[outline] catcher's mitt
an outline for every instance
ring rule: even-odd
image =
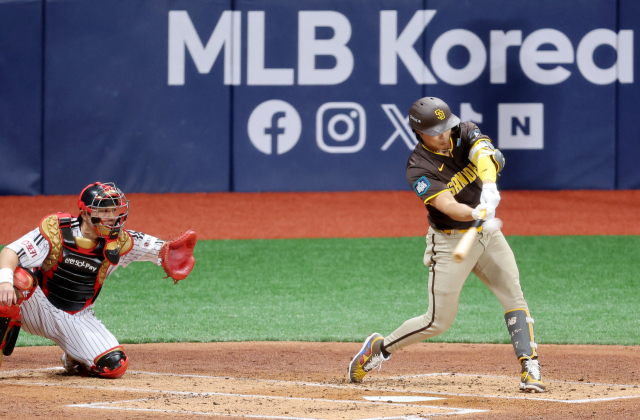
[[[175,284],[180,280],[185,279],[193,269],[195,262],[193,255],[193,250],[197,241],[197,235],[193,230],[189,230],[177,238],[165,242],[161,248],[160,252],[161,264],[167,275],[173,279]]]

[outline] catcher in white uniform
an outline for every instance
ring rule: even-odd
[[[193,250],[197,240],[195,232],[189,231],[178,238],[167,242],[146,234],[123,229],[129,210],[129,201],[114,184],[97,182],[88,186],[80,193],[78,204],[80,212],[77,218],[67,213],[57,213],[45,217],[37,228],[5,247],[0,253],[0,332],[2,353],[0,359],[11,354],[21,328],[31,334],[51,339],[63,349],[62,364],[68,372],[88,376],[119,378],[125,373],[129,360],[122,347],[114,336],[95,316],[93,305],[107,277],[119,267],[125,267],[133,261],[149,261],[162,266],[167,274],[176,282],[187,277],[194,265]]]

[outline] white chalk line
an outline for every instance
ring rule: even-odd
[[[143,402],[153,400],[150,398],[142,399],[122,401],[79,404],[68,405],[70,407],[132,411],[157,412],[216,416],[227,416],[247,418],[265,418],[295,420],[327,420],[320,418],[286,416],[252,415],[247,415],[219,412],[206,412],[181,410],[148,409],[128,407],[115,407],[114,404],[118,404],[136,402]],[[427,408],[452,411],[447,413],[427,413],[416,416],[412,415],[406,416],[397,416],[356,419],[359,420],[381,420],[402,419],[407,420],[447,415],[455,415],[479,413],[489,411],[487,410],[469,409],[408,404],[393,404],[394,407],[412,407],[424,409]],[[316,399],[288,397],[255,396],[244,394],[238,394],[234,396],[263,398],[270,399],[297,400],[303,400],[319,402],[333,402],[353,404],[366,404],[366,402],[359,401]],[[377,403],[389,406],[389,403]],[[214,393],[217,395],[226,395],[221,393]]]
[[[567,400],[547,398],[534,398],[526,396],[508,396],[460,393],[450,393],[438,391],[428,391],[397,389],[386,389],[365,387],[371,391],[412,393],[423,394],[433,394],[450,396],[507,399],[530,400],[566,403],[570,404],[608,401],[622,399],[629,399],[640,398],[640,395],[634,396],[607,397],[576,400]],[[291,381],[272,380],[264,379],[255,379],[194,375],[163,373],[140,371],[131,371],[131,373],[138,374],[165,376],[190,377],[208,379],[253,380],[251,381],[278,383],[339,389],[353,389],[356,385],[340,385]],[[486,375],[460,374],[446,373],[437,373],[385,378],[391,380],[427,376],[443,376],[447,375],[466,376],[476,377],[481,376],[493,378],[501,378],[514,379],[508,376]],[[615,385],[617,386],[633,388],[636,385]],[[559,383],[575,384],[574,382],[552,381]],[[586,385],[585,383],[577,382],[578,385]],[[606,384],[590,384],[588,385],[608,385]]]
[[[0,377],[7,374],[12,374],[16,373],[29,372],[41,371],[50,370],[64,370],[64,368],[62,367],[48,367],[46,368],[26,369],[14,370],[4,371],[0,371]]]
[[[365,387],[371,391],[440,395],[464,397],[489,398],[543,401],[571,404],[599,402],[640,398],[640,395],[611,397],[593,398],[575,400],[544,398],[535,398],[524,396],[508,396],[477,394],[457,393],[450,393],[438,391],[425,391],[388,388],[388,389]],[[353,389],[356,385],[337,385],[331,384],[261,379],[238,378],[223,376],[194,375],[139,371],[129,371],[128,374],[134,374],[158,376],[167,376],[208,379],[224,379],[240,381],[250,381],[308,386],[341,389]],[[137,390],[130,388],[111,388],[90,386],[55,384],[34,383],[2,381],[6,384],[30,384],[40,386],[51,386],[56,385],[82,388],[107,389],[124,391],[155,392],[177,393],[190,395],[195,393],[172,391],[152,391],[143,389]],[[389,380],[433,376],[459,376],[501,378],[510,378],[509,376],[464,374],[445,372],[403,376],[384,378]],[[28,369],[2,372],[5,373],[62,369],[61,367],[48,367],[50,368]],[[633,388],[637,385],[609,384],[589,383],[589,385],[614,386]],[[580,382],[548,381],[559,383],[582,385],[588,384]]]
[[[86,385],[16,381],[1,381],[6,385],[23,385],[49,387],[51,386],[108,391],[139,392],[175,395],[195,397],[215,396],[238,397],[275,400],[307,401],[346,404],[375,405],[382,405],[389,406],[388,402],[368,401],[340,400],[296,397],[285,397],[265,395],[256,395],[232,393],[210,392],[190,392],[122,387],[106,387]],[[153,400],[153,398],[132,400],[100,402],[83,404],[72,404],[68,407],[74,407],[98,409],[106,409],[132,411],[142,411],[165,412],[204,415],[214,415],[256,418],[268,418],[294,420],[299,418],[289,416],[276,416],[248,415],[202,412],[182,410],[142,409],[127,407],[115,407],[110,405]],[[428,416],[453,415],[484,412],[488,410],[471,409],[410,404],[393,403],[393,407],[403,407],[442,410],[451,412],[447,413],[434,413],[422,414],[423,417]],[[408,419],[414,416],[395,416],[381,419]],[[300,418],[306,420],[327,420],[325,419]],[[51,370],[59,368],[45,368],[40,370]],[[373,419],[357,419],[361,420],[375,420]],[[227,378],[232,380],[235,378]]]
[[[391,377],[385,378],[386,379],[392,380],[424,377],[441,376],[455,376],[476,377],[499,378],[513,379],[511,376],[501,375],[468,374],[462,373],[452,373],[445,372],[441,373],[422,374]],[[617,387],[640,388],[639,385],[620,384],[598,383],[594,383],[587,381],[565,381],[544,379],[545,382],[550,383],[575,384],[585,386],[590,385]]]
[[[93,406],[87,405],[71,405],[68,407],[74,407],[98,409],[106,409],[128,411],[154,412],[197,415],[220,416],[247,418],[264,418],[271,419],[294,420],[327,420],[327,419],[308,417],[280,416],[258,415],[243,415],[219,412],[214,413],[210,412],[204,412],[180,410],[145,409],[125,407],[115,407]],[[426,417],[431,417],[447,415],[454,415],[479,413],[487,410],[475,410],[467,409],[459,412],[449,413],[436,413],[422,414],[418,416],[411,415],[409,416],[399,416],[356,419],[359,420],[391,420],[395,419],[404,420],[415,420]]]

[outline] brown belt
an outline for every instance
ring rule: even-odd
[[[440,231],[448,235],[463,233],[467,232],[470,229],[459,229],[461,230],[455,229],[450,230],[446,229],[448,230],[442,230]],[[481,225],[478,229],[478,233],[482,231],[482,227]]]

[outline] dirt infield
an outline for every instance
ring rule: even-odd
[[[93,419],[196,418],[210,417],[345,420],[378,419],[408,419],[447,415],[462,419],[583,418],[631,419],[640,417],[640,347],[604,346],[562,346],[546,345],[541,348],[541,365],[550,392],[542,394],[525,394],[518,390],[519,368],[510,345],[487,345],[422,343],[400,351],[377,372],[368,375],[362,385],[349,384],[346,380],[346,370],[351,357],[361,346],[357,343],[303,343],[247,342],[243,343],[198,343],[125,345],[131,360],[129,370],[122,379],[104,380],[64,375],[56,363],[62,351],[56,347],[17,348],[12,356],[5,359],[0,376],[0,416],[25,420],[40,418]]]

